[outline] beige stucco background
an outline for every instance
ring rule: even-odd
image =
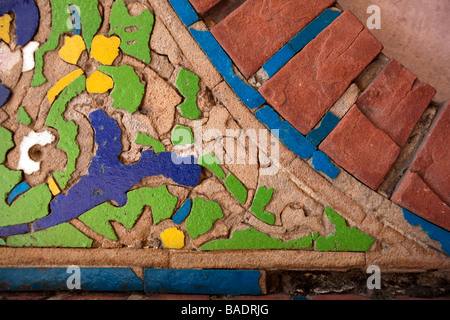
[[[435,99],[438,103],[450,100],[450,0],[337,0],[344,9],[350,9],[364,24],[370,16],[367,12],[367,8],[371,5],[378,5],[381,10],[381,30],[371,30],[377,38],[382,42],[385,48],[384,53],[391,58],[397,59],[405,66],[418,75],[420,79],[435,87],[438,92]]]

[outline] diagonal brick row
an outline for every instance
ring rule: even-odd
[[[275,109],[302,134],[307,135],[322,118],[349,86],[354,79],[371,63],[382,50],[382,45],[375,38],[357,19],[351,12],[346,11],[312,41],[277,73],[261,87],[260,92]]]
[[[251,76],[281,48],[301,30],[324,11],[328,7],[334,4],[335,0],[248,0],[221,22],[212,28],[211,32],[234,62],[244,76],[248,78]]]
[[[429,105],[436,92],[432,87],[419,81],[416,76],[396,61],[391,61],[377,77],[331,134],[325,140],[320,146],[321,150],[327,154],[341,166],[374,190],[378,189],[394,163],[415,126],[425,110]]]
[[[438,117],[438,119],[428,135],[413,164],[405,175],[394,193],[392,200],[407,209],[417,214],[431,222],[450,231],[450,138],[449,134],[450,126],[450,102],[444,109]]]

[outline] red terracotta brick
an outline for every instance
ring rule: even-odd
[[[222,0],[189,0],[192,5],[197,12],[201,14],[204,14],[220,2]]]
[[[412,212],[450,231],[450,134],[450,102],[440,114],[438,120],[431,130],[417,156],[408,172],[400,183],[392,198],[393,201]]]
[[[344,92],[355,78],[359,75],[382,50],[382,45],[358,20],[351,12],[346,11],[312,41],[276,74],[261,87],[260,91],[270,104],[289,122],[304,135],[308,134]]]
[[[341,121],[335,129],[325,140],[320,146],[320,149],[333,159],[336,163],[345,169],[366,185],[375,190],[378,188],[387,174],[400,153],[400,149],[394,141],[385,133],[373,125],[360,111],[356,104]]]
[[[436,92],[432,87],[419,81],[416,76],[393,59],[377,77],[357,102],[358,107],[373,124],[384,132],[388,133],[399,146],[403,146],[406,142],[415,126],[425,110],[428,107]]]
[[[334,4],[335,0],[254,0],[248,0],[217,25],[213,27],[211,31],[215,37],[240,70],[247,78],[254,74],[264,63],[294,36],[328,7]]]

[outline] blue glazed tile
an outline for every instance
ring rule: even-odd
[[[145,269],[144,290],[150,293],[205,294],[238,295],[261,295],[261,290],[259,285],[260,271],[222,270],[185,270]]]
[[[30,228],[27,223],[22,224],[10,226],[0,227],[0,237],[8,236],[13,235],[25,234],[30,232],[31,231]]]
[[[320,125],[317,129],[311,131],[306,137],[309,141],[311,141],[314,145],[318,146],[332,131],[337,126],[340,121],[340,119],[332,113],[328,112],[323,119]]]
[[[314,145],[310,142],[299,132],[291,125],[285,120],[282,121],[279,116],[270,106],[265,106],[267,107],[262,108],[255,113],[255,116],[273,132],[275,130],[279,130],[278,137],[282,143],[283,143],[292,151],[299,156],[304,159],[309,159],[317,149]]]
[[[265,100],[259,92],[243,82],[233,71],[231,59],[229,57],[209,31],[198,31],[191,28],[190,31],[192,35],[209,58],[212,63],[221,74],[242,102],[251,109],[257,108],[264,104]]]
[[[315,169],[324,173],[332,179],[336,179],[339,175],[340,171],[335,165],[331,163],[330,159],[327,155],[320,151],[317,151],[313,154],[312,159],[312,163]]]
[[[173,217],[173,222],[176,224],[180,224],[186,219],[190,212],[192,203],[191,199],[187,199],[181,208],[177,211]]]
[[[179,17],[186,26],[188,27],[198,21],[198,16],[196,12],[188,0],[169,0],[169,1]]]
[[[293,295],[292,300],[297,301],[308,301],[308,298],[306,297],[294,296]]]
[[[1,84],[0,85],[0,107],[4,105],[8,100],[11,93],[11,91],[7,88]]]
[[[15,186],[8,196],[8,202],[7,200],[8,205],[11,205],[15,198],[24,193],[30,189],[30,187],[25,181],[20,183],[16,186]]]
[[[0,291],[51,291],[55,290],[62,291],[69,290],[67,286],[67,280],[74,274],[65,268],[9,268],[7,269],[0,269]],[[127,268],[80,268],[80,280],[81,290],[92,291],[143,291],[143,281],[137,277],[131,269]]]
[[[266,71],[269,78],[273,76],[275,74],[290,60],[294,57],[296,53],[291,47],[289,43],[284,46],[277,52],[264,64],[262,68]]]
[[[263,69],[267,72],[269,77],[271,77],[278,71],[292,58],[299,52],[311,41],[337,18],[341,13],[333,10],[327,9],[319,16],[304,28],[267,62],[263,65]]]
[[[440,242],[443,250],[450,256],[450,232],[447,231],[431,223],[420,217],[405,209],[403,209],[403,213],[405,218],[411,225],[416,226],[420,225],[422,229],[426,232],[431,239],[435,240]]]
[[[16,30],[17,38],[17,43],[19,46],[23,46],[27,44],[34,36],[36,32],[39,25],[39,12],[34,0],[1,0],[0,11],[0,15],[6,14],[10,12],[10,11],[14,11],[15,15],[14,21]]]

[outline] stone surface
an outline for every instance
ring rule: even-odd
[[[449,231],[450,227],[450,165],[448,159],[450,155],[450,141],[448,133],[448,129],[450,125],[450,103],[440,113],[438,120],[432,128],[423,145],[412,165],[399,185],[393,195],[392,200],[403,207],[444,228]]]
[[[357,77],[382,50],[382,46],[360,22],[347,10],[312,41],[274,76],[261,87],[260,91],[270,104],[292,125],[304,135],[308,134],[350,85],[353,80]],[[290,72],[295,69],[299,72]]]
[[[199,14],[203,14],[205,13],[218,4],[221,0],[188,0]]]
[[[269,106],[257,110],[256,116],[236,95],[218,73],[180,20],[167,0],[151,0],[125,1],[102,1],[100,6],[85,7],[86,0],[55,0],[53,5],[47,0],[35,0],[43,16],[37,39],[46,47],[35,56],[45,53],[43,72],[49,84],[29,89],[34,72],[22,74],[17,87],[5,85],[13,91],[11,98],[0,112],[0,120],[7,133],[14,132],[12,150],[8,151],[10,138],[3,139],[0,148],[8,156],[1,169],[1,194],[12,203],[0,202],[0,265],[4,267],[62,267],[73,264],[85,266],[129,266],[142,280],[145,268],[222,269],[303,269],[364,269],[368,262],[382,262],[383,268],[399,266],[405,269],[448,268],[448,260],[438,241],[430,239],[420,227],[413,227],[403,218],[402,209],[360,183],[342,168],[340,177],[332,181],[313,168],[327,172],[332,162],[287,121],[283,119]],[[85,88],[86,78],[95,73],[98,63],[89,59],[89,50],[83,51],[78,64],[85,74],[55,93],[52,106],[44,94],[64,75],[73,71],[76,67],[57,56],[66,35],[109,35],[112,5],[128,9],[130,18],[137,17],[148,8],[155,16],[155,27],[150,44],[152,63],[148,64],[122,50],[110,68],[129,65],[145,88],[145,97],[158,97],[152,106],[147,99],[141,99],[135,112],[114,108],[111,92],[91,93]],[[103,154],[104,148],[114,148],[111,158],[112,167],[138,166],[141,173],[155,165],[170,164],[174,159],[168,156],[174,150],[200,157],[204,153],[219,154],[211,151],[217,144],[223,150],[226,142],[239,140],[225,130],[265,129],[266,124],[274,133],[263,131],[272,139],[271,156],[260,153],[258,159],[250,153],[251,143],[263,150],[265,142],[250,135],[249,143],[239,143],[256,163],[252,165],[217,164],[213,155],[197,161],[202,167],[198,186],[179,185],[162,174],[134,180],[122,197],[112,197],[82,216],[43,230],[35,230],[33,221],[53,215],[48,210],[65,195],[78,191],[66,213],[90,201],[91,195],[101,199],[106,183],[116,187],[130,178],[127,170],[114,176],[116,181],[97,179],[99,187],[85,193],[76,186],[95,169],[96,153]],[[221,4],[208,13],[204,21],[198,21],[191,26],[200,40],[210,41],[213,45],[205,47],[219,63],[242,99],[256,109],[264,98],[253,93],[265,81],[263,68],[253,80],[247,82],[208,31],[216,22],[217,12],[226,7]],[[14,171],[18,147],[23,137],[31,131],[41,132],[48,129],[57,139],[42,149],[46,164],[32,178]],[[176,78],[182,68],[198,74],[200,121],[191,120],[175,112],[184,95],[177,89]],[[201,151],[173,146],[170,133],[178,126],[196,128],[197,122],[207,129],[219,128],[218,141],[205,142]],[[358,229],[376,239],[375,245],[366,253],[329,252],[323,253],[317,250],[355,250],[342,234],[344,224],[347,231]],[[103,110],[107,118],[113,119],[122,135],[112,134],[113,139],[97,140],[98,123],[88,115]],[[248,191],[245,204],[238,201],[226,187],[225,177],[234,175]],[[343,117],[359,95],[356,84],[341,97],[338,119]],[[304,46],[316,35],[300,32],[284,48],[295,50]],[[114,81],[115,89],[123,93],[122,104],[132,103],[132,84],[126,90],[120,82],[130,80],[118,75]],[[293,150],[313,160],[304,161],[275,139],[275,129],[281,130],[283,139]],[[196,211],[197,231],[204,232],[194,239],[187,229],[194,230],[187,220],[193,217],[191,211]],[[315,124],[318,146],[332,128]],[[16,119],[22,105],[31,119],[31,129]],[[332,224],[324,213],[325,206],[333,207],[343,218],[331,215]],[[103,20],[98,30],[94,29],[97,7]],[[201,198],[203,210],[193,210],[192,200]],[[62,22],[72,18],[73,29],[63,31]],[[265,271],[259,281],[263,292],[267,292]],[[123,31],[133,33],[139,28],[128,23]],[[24,180],[31,188],[22,193],[21,184]],[[365,85],[372,83],[372,76],[363,76]],[[210,218],[219,206],[222,216]],[[11,47],[20,53],[21,47],[15,47],[13,31]],[[145,161],[152,149],[155,156],[151,161]],[[107,165],[96,169],[107,172],[112,168]],[[231,151],[226,150],[226,160],[233,158]],[[59,181],[66,183],[63,191],[58,187]],[[55,145],[60,141],[64,144],[64,151]],[[201,252],[208,247],[219,251]],[[244,1],[234,1],[235,8]],[[83,4],[79,12],[74,5]],[[53,158],[55,149],[61,153]],[[51,19],[52,9],[57,18]],[[275,169],[270,176],[267,169]]]
[[[376,78],[359,99],[357,100],[356,104],[361,111],[376,127],[390,135],[395,142],[400,146],[404,145],[425,110],[429,105],[436,92],[432,87],[419,81],[415,75],[401,65],[398,61],[392,60]]]
[[[342,167],[372,189],[376,190],[380,185],[400,153],[400,149],[394,141],[385,133],[377,128],[354,106],[348,113],[335,129],[324,141],[320,146],[320,150],[333,159],[338,165]]]
[[[250,210],[254,213],[256,217],[265,222],[271,225],[275,224],[275,216],[270,213],[265,211],[265,208],[270,201],[271,201],[274,189],[268,189],[264,187],[260,187],[257,192],[253,200],[252,206],[251,206]]]
[[[272,0],[268,1],[248,0],[221,22],[212,28],[211,32],[232,59],[244,76],[248,78],[252,75],[271,57],[295,35],[309,23],[314,19],[324,10],[335,2],[334,0],[323,0],[312,2],[304,0]]]
[[[171,270],[145,269],[144,290],[151,293],[173,293],[200,294],[210,294],[239,295],[243,294],[256,295],[261,295],[261,290],[259,285],[260,271],[216,270]]]

